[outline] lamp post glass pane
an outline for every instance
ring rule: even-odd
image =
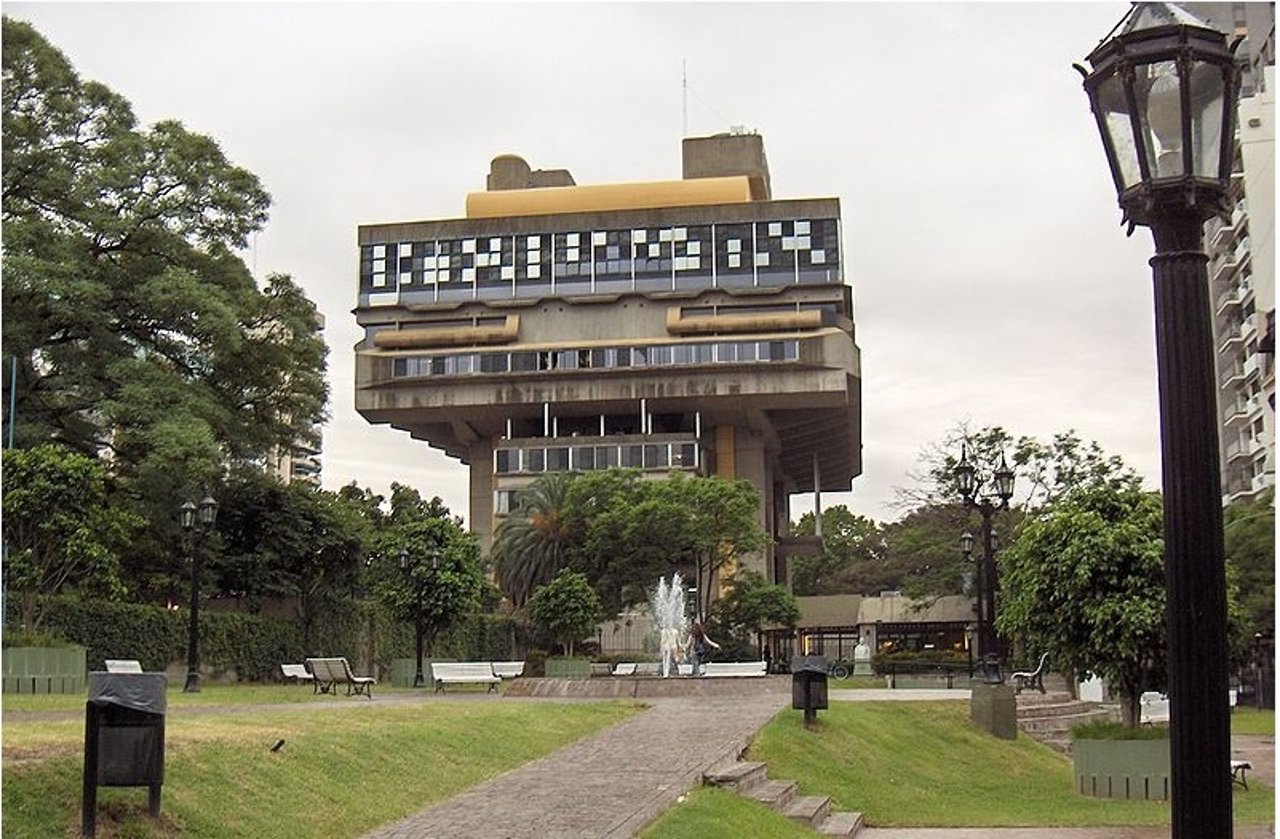
[[[1221,151],[1223,123],[1223,104],[1225,97],[1223,73],[1219,67],[1197,61],[1191,73],[1190,106],[1194,167],[1194,175],[1215,179],[1220,178]]]
[[[1141,177],[1136,146],[1128,102],[1119,75],[1114,74],[1099,83],[1095,96],[1096,107],[1101,116],[1108,140],[1117,162],[1120,181],[1118,185],[1120,192],[1141,182]]]

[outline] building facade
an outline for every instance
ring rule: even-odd
[[[633,467],[659,477],[675,471],[748,480],[760,492],[759,522],[774,539],[785,542],[791,493],[846,490],[861,471],[860,365],[853,333],[852,295],[843,273],[838,199],[773,200],[762,138],[751,133],[684,139],[682,180],[578,186],[566,170],[532,170],[521,158],[505,155],[494,159],[484,192],[468,195],[466,218],[360,226],[358,317],[364,335],[356,347],[356,408],[368,421],[399,428],[470,466],[470,525],[486,550],[519,491],[547,472]],[[770,549],[747,563],[773,581],[787,578],[780,551]]]
[[[1204,241],[1209,260],[1210,295],[1213,302],[1220,425],[1219,443],[1224,505],[1253,499],[1275,483],[1275,382],[1274,323],[1275,319],[1274,246],[1275,217],[1274,86],[1275,26],[1274,3],[1181,3],[1183,7],[1240,42],[1235,52],[1242,75],[1231,191],[1235,206],[1230,219],[1212,219],[1206,224]]]

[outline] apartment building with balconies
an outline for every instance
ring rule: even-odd
[[[356,346],[355,407],[368,421],[399,428],[469,466],[469,524],[486,549],[519,491],[547,472],[633,467],[658,478],[674,471],[749,480],[761,494],[760,523],[777,541],[786,538],[791,493],[846,490],[861,471],[860,362],[853,332],[852,294],[843,273],[839,200],[832,198],[774,200],[761,136],[741,133],[684,139],[682,180],[578,186],[567,170],[534,170],[515,155],[494,158],[485,191],[468,195],[465,218],[363,225],[358,229],[359,287],[355,316],[364,334]],[[784,564],[772,548],[745,563],[772,580],[787,579]]]
[[[1220,440],[1224,504],[1250,499],[1275,483],[1274,240],[1275,223],[1274,116],[1274,65],[1264,67],[1254,94],[1240,100],[1235,165],[1231,185],[1235,205],[1229,219],[1215,219],[1206,224],[1205,239],[1214,315],[1221,424]]]

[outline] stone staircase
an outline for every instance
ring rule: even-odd
[[[1092,702],[1080,701],[1072,698],[1062,677],[1055,674],[1045,676],[1046,694],[1025,690],[1016,696],[1016,713],[1018,727],[1032,737],[1065,754],[1070,754],[1071,728],[1083,723],[1118,719],[1118,709],[1104,707]]]
[[[704,774],[704,781],[730,790],[763,804],[797,822],[807,826],[824,835],[851,839],[860,831],[863,821],[861,813],[832,811],[830,796],[799,796],[795,781],[768,779],[766,764],[759,762],[740,761]]]

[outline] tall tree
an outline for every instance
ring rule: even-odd
[[[550,473],[542,476],[518,495],[517,510],[509,515],[498,528],[492,553],[499,585],[516,608],[523,606],[538,587],[552,581],[565,565],[565,551],[569,535],[562,514],[568,489],[573,477],[570,473]]]
[[[254,175],[229,163],[215,142],[170,120],[140,129],[126,100],[99,83],[81,79],[64,56],[26,23],[3,19],[3,238],[2,337],[4,357],[18,360],[13,418],[20,447],[54,439],[88,455],[110,452],[112,468],[156,527],[134,551],[162,564],[177,537],[172,514],[173,499],[217,484],[228,462],[258,462],[276,446],[287,447],[323,418],[327,389],[324,379],[325,350],[314,306],[288,276],[271,276],[262,290],[234,252],[265,222],[269,198]]]
[[[1025,525],[1016,542],[1001,556],[1001,605],[996,624],[1003,635],[1021,635],[1032,652],[1048,652],[1055,667],[1067,668],[1081,677],[1101,675],[1121,697],[1124,724],[1136,726],[1139,697],[1144,690],[1161,689],[1167,676],[1162,504],[1159,494],[1143,491],[1135,480],[1121,487],[1099,482],[1070,492],[1038,511]]]
[[[1240,606],[1243,612],[1243,632],[1250,641],[1257,632],[1268,636],[1274,633],[1275,609],[1275,538],[1274,491],[1273,487],[1251,501],[1229,505],[1224,511],[1224,538],[1226,558],[1233,581],[1239,590]]]
[[[594,631],[602,616],[600,600],[583,574],[565,569],[559,572],[553,580],[537,589],[528,602],[530,616],[536,626],[564,647],[567,656],[573,656],[575,643]]]
[[[567,491],[562,518],[569,536],[566,548],[567,567],[583,572],[601,598],[603,608],[611,615],[627,606],[645,601],[657,578],[670,571],[671,559],[669,552],[653,533],[634,526],[633,521],[637,510],[651,488],[639,470],[614,468],[583,473],[576,476]]]
[[[734,577],[730,588],[726,596],[714,604],[712,611],[716,625],[725,627],[735,638],[749,632],[754,636],[751,640],[762,653],[761,634],[767,626],[782,627],[793,630],[801,618],[801,611],[795,596],[782,585],[768,583],[761,574],[741,569]]]
[[[900,585],[900,577],[887,567],[884,557],[886,546],[881,528],[874,520],[853,513],[843,504],[822,509],[822,553],[815,556],[803,556],[795,558],[792,582],[794,593],[801,596],[849,593],[866,594]],[[792,529],[796,535],[812,536],[817,533],[814,513],[805,513]]]
[[[118,559],[130,536],[144,524],[139,518],[109,504],[109,477],[99,461],[49,443],[35,448],[6,450],[3,455],[4,490],[3,533],[8,550],[4,570],[7,586],[22,595],[22,623],[31,630],[38,627],[42,619],[37,597],[73,590],[100,597],[115,598],[126,592]]]

